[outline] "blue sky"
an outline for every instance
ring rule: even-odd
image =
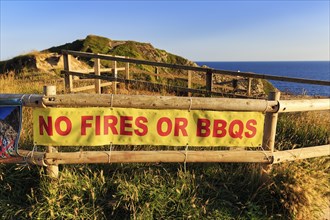
[[[295,1],[172,1],[57,1],[17,1],[1,0],[1,47],[0,60],[5,60],[15,56],[35,50],[40,50],[85,38],[89,34],[99,35],[116,40],[132,40],[150,43],[156,47],[195,61],[262,61],[305,60],[330,60],[329,50],[330,6],[329,0],[319,1],[315,0]]]

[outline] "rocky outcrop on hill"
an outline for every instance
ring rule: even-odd
[[[182,65],[194,66],[198,66],[197,64],[182,57],[169,53],[164,50],[158,49],[149,43],[144,43],[133,41],[125,41],[113,40],[104,37],[92,35],[88,35],[85,39],[78,40],[58,46],[47,49],[40,52],[35,51],[28,54],[16,57],[10,60],[0,62],[0,74],[12,73],[11,74],[36,72],[41,73],[51,74],[59,77],[60,70],[63,70],[63,61],[62,50],[69,50],[94,53],[123,56],[138,59],[159,62]],[[130,65],[130,71],[139,74],[148,74],[144,76],[139,75],[141,80],[154,81],[153,76],[155,72],[155,68],[147,65]],[[90,58],[76,57],[70,60],[70,65],[72,70],[85,70],[93,68],[94,60]],[[187,72],[185,71],[166,68],[159,68],[159,77],[171,78],[172,80],[176,80],[176,78],[182,78],[182,74],[186,76]],[[220,83],[217,88],[220,90],[225,90],[223,86],[221,88],[220,84],[224,81],[229,81],[238,77],[217,75],[212,79],[216,83]],[[205,83],[205,73],[197,72],[193,74],[193,83],[201,84]],[[263,82],[256,80],[252,86],[253,93],[263,93],[264,91]],[[101,60],[101,67],[108,68],[113,68],[113,62],[105,60]],[[246,82],[239,81],[237,91],[244,89],[248,86]]]
[[[7,61],[0,62],[0,74],[5,74],[11,72],[17,73],[28,72],[39,72],[51,74],[55,74],[56,70],[63,69],[63,57],[61,54],[46,52],[32,52],[25,55],[19,56]],[[73,68],[82,69],[89,69],[88,65],[84,62],[74,59],[70,63]]]
[[[23,55],[14,58],[9,60],[0,62],[0,74],[8,73],[12,71],[16,73],[24,72],[36,72],[53,73],[57,70],[63,68],[62,50],[71,50],[85,52],[105,54],[122,56],[139,59],[176,64],[197,66],[197,64],[184,58],[153,47],[150,43],[143,43],[132,41],[121,41],[113,40],[103,37],[92,35],[88,35],[85,39],[73,41],[73,42],[47,49],[40,52],[36,51]],[[88,59],[79,59],[72,59],[71,65],[72,69],[89,69],[94,64]],[[100,63],[105,67],[111,67],[111,62],[104,62]],[[145,69],[150,71],[153,69]]]
[[[152,61],[169,63],[187,65],[198,65],[182,57],[169,53],[164,50],[158,49],[154,47],[149,43],[144,43],[133,41],[126,41],[112,40],[104,37],[92,35],[88,35],[85,39],[81,40],[77,40],[71,43],[69,43],[59,46],[50,48],[44,51],[54,52],[60,54],[63,49],[68,50],[80,51],[85,52],[105,54],[113,55],[124,56],[132,58],[140,59]]]

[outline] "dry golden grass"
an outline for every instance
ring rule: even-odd
[[[63,80],[58,77],[54,76],[47,76],[43,73],[36,73],[32,75],[24,76],[26,75],[22,73],[20,77],[17,77],[12,73],[0,76],[0,93],[26,94],[41,94],[43,91],[43,86],[46,85],[56,85],[58,90],[59,91],[63,90],[64,87]]]
[[[314,159],[275,165],[268,182],[262,182],[259,175],[258,165],[252,164],[189,164],[187,171],[183,171],[181,164],[131,164],[119,165],[111,164],[94,166],[82,165],[63,167],[59,180],[54,182],[48,180],[43,172],[39,173],[36,168],[19,170],[16,166],[11,167],[0,165],[0,185],[5,186],[0,189],[0,207],[3,219],[113,219],[127,219],[131,218],[150,219],[157,218],[164,219],[187,218],[198,219],[318,219],[329,192],[329,158]],[[279,148],[301,147],[329,143],[329,133],[330,111],[323,111],[280,115],[276,140]],[[44,85],[56,85],[59,94],[64,89],[63,81],[57,79],[36,74],[32,77],[23,75],[19,78],[10,75],[0,78],[0,93],[36,93],[41,94]],[[32,128],[32,108],[24,108],[20,147],[31,149],[33,145]],[[174,95],[166,91],[152,91],[132,89],[120,85],[118,93],[134,95],[138,94],[153,95]]]

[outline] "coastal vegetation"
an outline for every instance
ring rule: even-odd
[[[309,219],[316,219],[321,215],[329,194],[329,158],[319,158],[274,165],[267,181],[262,179],[260,174],[262,167],[257,164],[221,164],[217,163],[203,164],[188,164],[185,170],[183,164],[115,164],[93,165],[66,165],[61,167],[59,180],[50,180],[46,175],[44,168],[27,165],[0,165],[0,180],[2,187],[0,191],[0,204],[2,219],[131,219],[175,219]],[[300,113],[280,115],[276,140],[276,149],[287,149],[325,144],[329,144],[329,112],[313,113]],[[0,93],[41,93],[43,83],[54,83],[54,79],[35,80],[31,79],[7,77],[0,79]],[[25,108],[22,134],[19,147],[31,150],[33,146],[31,122],[32,109]],[[56,84],[60,90],[62,84]]]
[[[1,219],[229,219],[319,219],[323,210],[328,204],[330,193],[329,172],[330,164],[329,157],[274,164],[266,179],[261,173],[263,168],[260,164],[227,163],[185,164],[175,163],[171,164],[161,163],[112,164],[90,165],[61,165],[59,179],[49,179],[44,168],[26,164],[16,165],[0,164],[0,199]],[[288,113],[279,115],[275,149],[281,150],[328,144],[330,143],[330,111],[324,112]],[[55,84],[58,91],[64,90],[60,74],[37,71],[26,67],[18,71],[12,70],[15,74],[3,74],[0,78],[0,93],[42,93],[42,85]],[[112,45],[105,49],[105,45],[109,45],[108,39],[99,39],[95,42],[100,46],[89,47],[79,40],[63,46],[57,49],[85,50],[95,53],[111,53],[144,59],[148,59],[146,54],[138,50],[139,44],[128,42],[128,47],[123,47]],[[32,108],[23,108],[23,127],[19,144],[20,148],[33,150]],[[165,59],[170,62],[189,62],[176,56],[164,55],[165,51],[157,50],[157,60]],[[159,95],[159,93],[142,90],[128,90],[120,87],[118,93]],[[121,146],[120,149],[139,150],[136,146]],[[161,91],[162,95],[172,95],[171,91]],[[50,48],[49,51],[55,52],[57,48]],[[148,150],[151,146],[144,146],[144,150]],[[88,40],[95,43],[93,36]],[[2,63],[2,69],[9,65]],[[74,147],[69,150],[79,150]],[[103,150],[110,147],[106,145]],[[273,89],[268,85],[268,90]],[[68,150],[63,148],[58,150]]]

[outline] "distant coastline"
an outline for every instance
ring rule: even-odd
[[[225,62],[223,61],[219,62],[215,61],[197,61],[196,63],[201,66],[204,65],[217,69],[246,72],[251,72],[269,75],[286,76],[291,77],[322,80],[330,81],[330,61],[236,61],[238,62],[232,61]],[[278,81],[271,81],[274,86],[278,88],[280,91],[290,93],[296,95],[302,95],[300,94],[315,96],[330,96],[330,90],[328,86],[320,86],[316,85],[302,84]]]

